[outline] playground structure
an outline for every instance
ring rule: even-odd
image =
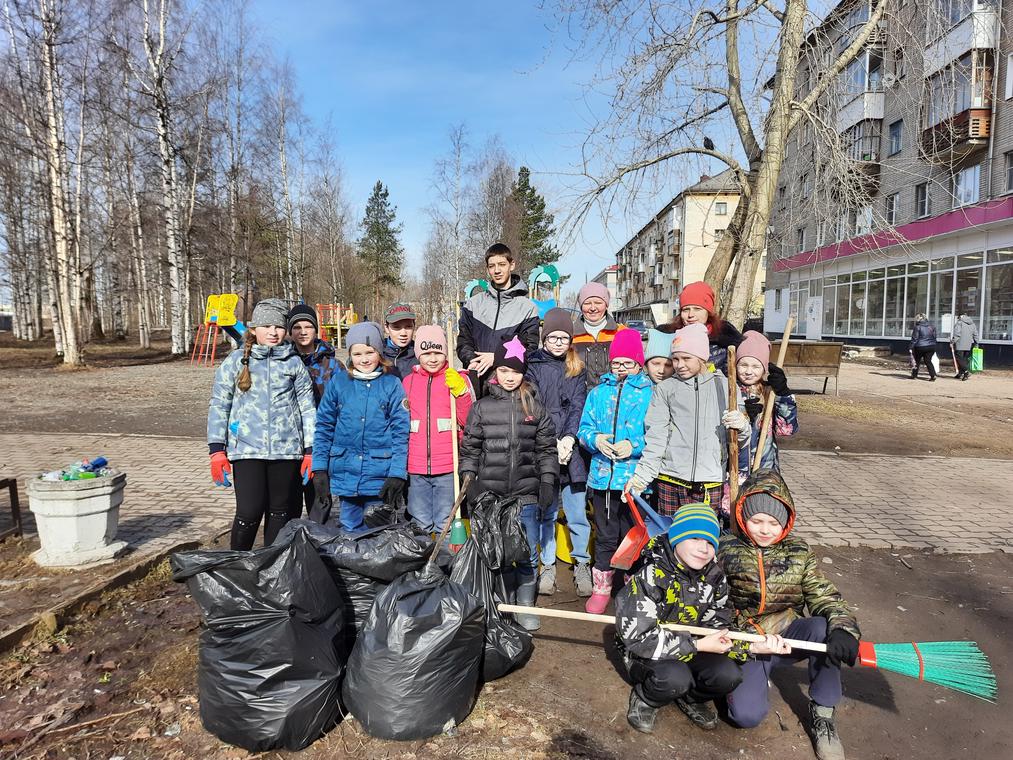
[[[204,321],[197,327],[190,362],[191,366],[213,366],[218,342],[219,332],[224,332],[235,341],[240,342],[246,330],[245,324],[237,319],[235,312],[239,299],[237,293],[210,294],[207,299]]]
[[[324,340],[329,342],[335,348],[341,348],[341,340],[342,330],[359,321],[359,317],[354,311],[354,306],[350,303],[347,307],[342,304],[317,304],[316,309],[319,323],[320,337]]]
[[[561,277],[557,268],[553,263],[534,267],[529,275],[528,282],[529,295],[539,309],[539,316],[542,320],[548,311],[558,305],[560,296],[560,283]],[[551,298],[540,299],[541,291],[547,286],[551,293]]]

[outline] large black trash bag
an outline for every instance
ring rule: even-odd
[[[336,648],[342,624],[342,601],[324,565],[305,532],[297,531],[285,542],[252,551],[201,550],[174,554],[171,559],[174,581],[186,581],[191,594],[201,608],[206,628],[200,635],[198,681],[201,718],[205,728],[221,740],[254,752],[276,749],[302,750],[335,724],[340,717],[338,697],[342,663]]]
[[[349,661],[342,689],[343,703],[370,736],[387,739],[408,740],[434,736],[461,723],[471,710],[477,687],[483,648],[484,615],[482,603],[438,570],[427,568],[420,572],[406,574],[395,580],[377,596],[368,620],[356,642]]]
[[[523,561],[529,556],[529,548],[520,518],[522,507],[520,500],[516,498],[502,498],[493,493],[486,491],[471,505],[471,535],[475,536],[487,565],[493,570],[509,570],[515,563]]]

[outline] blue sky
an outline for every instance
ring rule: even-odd
[[[532,168],[535,183],[552,204],[559,203],[569,179],[562,176],[577,166],[580,144],[595,109],[605,106],[600,97],[589,100],[584,86],[594,71],[587,61],[573,61],[566,32],[557,30],[550,0],[542,10],[536,2],[328,2],[324,0],[254,0],[251,16],[279,57],[288,57],[295,71],[305,110],[317,126],[330,119],[346,179],[346,190],[359,215],[374,181],[381,179],[388,187],[402,219],[409,266],[417,267],[429,227],[424,209],[430,202],[430,180],[435,160],[447,152],[449,126],[464,121],[476,147],[496,133],[516,161]],[[606,233],[598,219],[589,220],[575,246],[564,257],[561,268],[580,282],[614,260],[615,249],[646,221],[644,216],[613,223]],[[660,208],[672,194],[646,203]]]

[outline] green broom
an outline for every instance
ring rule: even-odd
[[[997,700],[997,684],[988,659],[974,642],[962,641],[949,641],[918,643],[876,643],[861,640],[859,647],[858,664],[897,673],[942,686],[993,703]],[[615,624],[615,617],[557,609],[501,604],[497,606],[501,612],[528,614],[610,624]],[[715,629],[663,622],[663,628],[702,636],[712,634]],[[792,649],[826,653],[827,648],[825,643],[785,639]],[[764,642],[764,635],[730,631],[728,638],[752,642]]]

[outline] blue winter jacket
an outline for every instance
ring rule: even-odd
[[[336,373],[342,373],[344,369],[336,357],[333,347],[325,341],[317,339],[313,352],[309,354],[299,354],[310,375],[313,385],[314,398],[315,404],[319,404],[326,386],[331,377]]]
[[[314,442],[315,411],[311,378],[291,343],[286,342],[276,346],[253,345],[249,358],[251,386],[245,393],[236,388],[236,380],[242,368],[243,349],[232,351],[216,372],[209,405],[207,439],[211,452],[226,450],[229,459],[301,459]]]
[[[409,413],[404,403],[405,394],[400,380],[393,374],[385,373],[373,380],[352,379],[345,371],[332,376],[317,410],[317,421],[313,452],[313,471],[327,469],[332,493],[343,497],[379,495],[384,480],[389,477],[407,478],[407,459],[409,428]]]
[[[587,396],[585,373],[569,378],[565,376],[565,356],[558,358],[539,348],[529,356],[526,378],[535,386],[539,398],[549,413],[555,428],[557,440],[571,435],[576,442],[580,422]],[[587,480],[587,469],[579,450],[574,450],[567,467],[561,467],[561,485],[583,485]]]
[[[591,464],[587,483],[588,487],[600,490],[621,490],[632,476],[645,447],[645,431],[644,420],[651,401],[653,384],[645,373],[626,377],[621,383],[612,372],[602,375],[598,385],[589,393],[579,425],[578,440],[583,447],[592,453]],[[595,446],[595,436],[601,433],[610,435],[612,443],[628,439],[633,445],[632,455],[624,460],[613,461],[604,456]]]

